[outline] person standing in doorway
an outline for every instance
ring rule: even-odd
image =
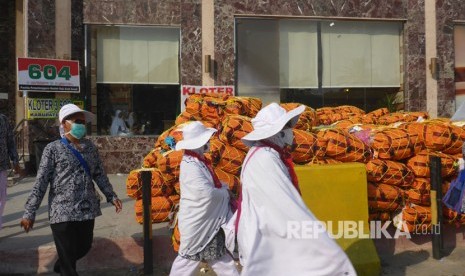
[[[316,227],[320,225],[318,220],[307,207],[300,194],[297,176],[294,170],[289,148],[293,143],[293,128],[297,122],[300,115],[306,107],[302,106],[288,112],[276,103],[272,103],[260,110],[252,121],[253,131],[242,138],[243,142],[250,147],[243,164],[241,174],[242,191],[237,217],[238,228],[237,237],[239,248],[239,256],[243,269],[241,275],[246,276],[265,275],[270,276],[293,275],[327,275],[352,276],[357,274],[345,253],[327,233],[323,228],[319,228],[320,232],[304,237],[303,231],[292,231],[291,226],[312,225]]]
[[[22,175],[22,171],[19,165],[19,159],[14,139],[14,134],[8,119],[4,114],[0,114],[0,231],[2,228],[2,218],[7,198],[7,193],[8,171],[10,168],[10,161],[12,161],[15,172]]]
[[[76,261],[86,255],[91,248],[93,240],[94,221],[96,217],[101,215],[100,202],[94,185],[94,181],[110,203],[114,205],[118,214],[122,209],[122,203],[114,191],[105,172],[96,147],[90,140],[84,138],[86,134],[86,123],[92,120],[93,114],[80,108],[73,104],[66,104],[59,110],[59,119],[64,131],[64,135],[62,139],[50,143],[45,147],[37,174],[37,178],[25,205],[25,212],[20,224],[26,232],[33,228],[36,212],[41,203],[49,185],[49,220],[59,259],[55,262],[54,271],[63,275],[78,275],[76,271]]]
[[[239,276],[238,272],[233,259],[226,251],[226,237],[223,229],[232,215],[230,208],[230,195],[227,186],[222,184],[216,175],[209,161],[205,158],[204,153],[209,151],[209,140],[216,130],[212,128],[206,128],[201,122],[195,121],[182,128],[183,140],[176,143],[176,150],[185,150],[180,167],[180,178],[179,176],[181,194],[180,205],[178,215],[178,225],[180,233],[180,244],[179,253],[172,266],[170,276],[190,276],[197,275],[200,262],[205,260],[219,276]]]

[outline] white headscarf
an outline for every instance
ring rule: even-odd
[[[120,110],[116,110],[115,115],[113,119],[112,124],[110,130],[110,134],[114,136],[118,135],[122,133],[128,133],[129,131],[124,121],[119,115],[120,115],[122,111]]]

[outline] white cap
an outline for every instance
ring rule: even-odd
[[[78,113],[84,113],[86,121],[87,122],[91,122],[94,118],[94,114],[88,111],[80,109],[79,107],[73,104],[67,104],[63,106],[62,107],[59,112],[59,122],[62,123],[65,118],[73,114]]]

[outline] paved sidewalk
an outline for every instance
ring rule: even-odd
[[[87,256],[78,262],[79,275],[139,275],[143,266],[143,239],[142,226],[135,221],[134,206],[135,201],[126,196],[125,183],[127,175],[109,175],[110,180],[123,203],[123,211],[119,214],[115,214],[114,207],[106,202],[102,202],[102,209],[103,215],[96,219],[94,243],[92,249]],[[56,258],[56,253],[50,228],[48,223],[47,202],[48,195],[46,195],[38,212],[34,229],[26,234],[18,225],[23,212],[23,207],[35,179],[29,176],[8,189],[8,199],[4,216],[4,227],[0,232],[0,275],[56,275],[51,272]],[[383,241],[381,246],[377,241],[377,246],[381,254],[382,272],[383,276],[391,275],[396,276],[408,275],[443,276],[465,276],[465,230],[460,230],[457,235],[456,244],[448,250],[450,254],[441,260],[433,260],[430,243],[418,241],[413,242],[389,241]],[[165,223],[153,225],[154,275],[168,275],[171,264],[175,257],[174,252],[171,247],[169,233]],[[202,276],[216,275],[207,268],[205,273],[198,272]]]

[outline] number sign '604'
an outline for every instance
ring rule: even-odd
[[[38,91],[43,92],[61,92],[76,93],[80,91],[79,62],[71,60],[41,59],[39,58],[18,58],[17,67],[18,90]]]

